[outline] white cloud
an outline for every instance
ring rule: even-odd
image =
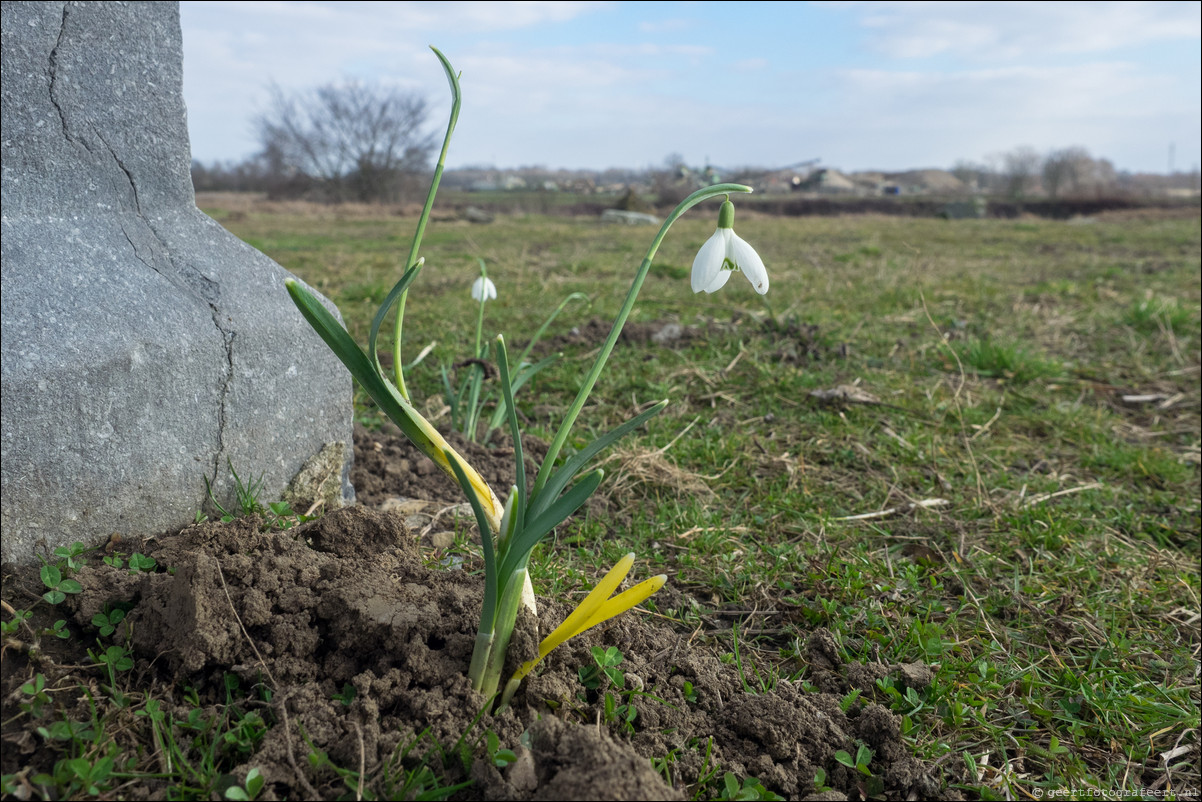
[[[1075,2],[871,2],[850,4],[862,10],[860,24],[874,32],[869,44],[884,54],[903,59],[950,54],[977,60],[1013,60],[1057,54],[1100,53],[1120,48],[1139,46],[1155,42],[1197,38],[1202,32],[1202,5],[1192,2]]]
[[[450,157],[451,165],[486,162],[574,167],[641,166],[677,150],[694,162],[710,156],[717,165],[786,164],[815,156],[846,168],[937,166],[1028,143],[1043,149],[1080,143],[1121,166],[1148,163],[1140,154],[1176,140],[1182,164],[1196,160],[1199,136],[1198,64],[1192,59],[1159,65],[1145,53],[1109,50],[1113,43],[1165,41],[1167,53],[1191,53],[1198,39],[1198,4],[949,4],[872,2],[834,5],[870,29],[878,54],[857,57],[851,44],[806,62],[806,51],[732,54],[712,35],[655,36],[670,20],[640,24],[641,6],[629,4],[572,28],[572,39],[553,35],[508,34],[512,27],[559,21],[609,8],[600,3],[277,3],[183,4],[186,95],[200,159],[239,158],[257,149],[248,127],[274,79],[286,89],[306,89],[346,76],[398,85],[430,98],[432,129],[442,125],[449,105],[445,77],[424,42],[441,42],[463,77],[465,104]],[[746,37],[770,19],[744,19]],[[912,60],[926,53],[942,53],[936,62]],[[705,22],[706,4],[697,4],[698,19]],[[1171,41],[1192,35],[1194,44]]]
[[[1006,67],[945,73],[909,71],[847,70],[837,74],[844,85],[845,103],[860,113],[871,113],[874,117],[952,124],[959,120],[979,120],[982,114],[991,119],[1009,119],[1018,124],[1038,125],[1055,120],[1069,121],[1102,114],[1116,118],[1135,117],[1154,110],[1163,94],[1159,79],[1142,74],[1134,65],[1122,62],[1097,62],[1063,67]]]
[[[736,70],[743,72],[756,71],[766,69],[769,64],[768,60],[760,57],[755,57],[735,62],[733,66]]]
[[[638,24],[638,30],[643,33],[661,33],[678,32],[691,29],[697,26],[697,21],[692,19],[682,18],[667,19],[651,21],[640,21]]]
[[[596,11],[612,7],[613,2],[541,2],[534,0],[521,0],[517,2],[496,2],[492,0],[482,0],[478,2],[416,3],[423,8],[438,7],[437,24],[441,30],[459,29],[491,31],[533,26],[547,22],[562,22]],[[376,7],[379,3],[369,2],[367,6]]]
[[[988,154],[1028,143],[1042,150],[1082,143],[1096,154],[1129,164],[1142,151],[1160,152],[1172,136],[1171,131],[1191,132],[1196,139],[1198,104],[1182,108],[1176,92],[1166,91],[1165,78],[1150,75],[1126,62],[1095,62],[1055,68],[1005,67],[946,73],[913,71],[845,70],[831,74],[840,99],[816,129],[814,138],[831,143],[837,150],[821,154],[836,163],[864,165],[870,159],[882,167],[947,166],[958,158],[979,159]],[[844,126],[841,135],[832,121]]]
[[[541,0],[512,0],[505,2],[474,0],[467,2],[378,2],[358,0],[259,0],[255,2],[222,1],[203,4],[213,10],[224,7],[227,12],[255,16],[275,24],[301,23],[307,25],[329,25],[339,28],[353,27],[366,36],[386,30],[411,34],[416,31],[496,31],[528,27],[547,22],[563,22],[595,11],[613,7],[614,3],[586,0],[557,2]]]

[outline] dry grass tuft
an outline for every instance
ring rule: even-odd
[[[616,468],[606,468],[613,471],[613,476],[604,483],[603,488],[609,500],[634,496],[647,497],[649,489],[664,490],[712,499],[715,495],[701,474],[690,472],[682,469],[667,459],[665,455],[667,448],[655,449],[634,445],[623,448],[618,448],[602,463],[602,467],[616,464]]]

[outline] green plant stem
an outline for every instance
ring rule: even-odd
[[[488,698],[492,698],[497,692],[518,610],[528,570],[523,566],[511,574],[505,585],[501,601],[497,611],[495,627],[495,638],[492,643],[480,689],[481,693]],[[476,661],[473,654],[473,666]]]
[[[487,288],[488,278],[486,264],[483,259],[477,258],[480,270],[480,277],[485,280],[484,284],[481,288],[477,321],[474,356],[480,358],[486,358],[487,353],[481,351],[484,308],[488,298]]]
[[[468,677],[474,690],[482,692],[484,679],[495,638],[495,630],[490,628],[487,632],[482,626],[477,634],[469,669]],[[480,623],[484,624],[483,615]]]
[[[566,441],[575,420],[579,415],[609,356],[632,309],[638,294],[649,271],[654,256],[672,224],[685,212],[696,204],[713,197],[737,192],[750,193],[752,188],[737,184],[719,184],[698,190],[681,202],[665,220],[648,250],[637,272],[622,306],[617,315],[604,344],[555,437],[539,470],[531,495],[536,497],[548,480],[555,462]]]
[[[514,363],[519,368],[526,361],[535,345],[567,304],[574,300],[590,300],[584,292],[573,292],[563,299],[557,307],[546,319],[530,340],[523,351]]]
[[[483,379],[483,369],[477,364],[473,363],[470,367],[471,375],[469,380],[470,394],[468,410],[466,415],[463,433],[469,441],[476,442],[476,430],[478,425],[479,415],[478,405]],[[482,293],[478,311],[475,346],[473,356],[478,359],[486,359],[488,354],[481,347],[484,311],[487,295]],[[481,263],[482,275],[488,278],[481,259]]]
[[[472,373],[469,383],[470,390],[469,403],[463,430],[464,436],[471,442],[477,442],[476,433],[479,417],[479,397],[483,379],[481,369],[478,365],[473,364],[471,366]]]
[[[437,48],[430,47],[441,62],[451,87],[452,95],[452,106],[446,133],[430,186],[405,265],[407,269],[415,264],[420,246],[445,166],[446,157],[452,135],[458,119],[461,103],[461,95],[458,78],[448,60]],[[404,380],[401,354],[403,318],[408,290],[402,293],[397,301],[393,347],[395,384],[402,397],[407,401],[411,400]]]
[[[469,498],[480,532],[485,568],[485,585],[480,624],[469,672],[469,678],[473,688],[479,690],[492,646],[497,616],[497,598],[498,594],[497,561],[493,548],[492,531],[480,501],[474,493],[467,492],[471,485],[458,458],[447,453],[447,459],[457,479]]]
[[[505,539],[501,546],[507,550],[513,531],[519,523],[524,523],[527,505],[527,494],[523,447],[511,382],[507,349],[502,335],[497,335],[495,345],[501,391],[502,402],[507,413],[515,456],[515,497],[513,501],[516,505],[509,522],[509,531],[502,531],[498,537]]]

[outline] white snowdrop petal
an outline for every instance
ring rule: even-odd
[[[691,275],[691,282],[692,290],[696,293],[704,291],[713,292],[713,289],[709,289],[719,275],[725,272],[721,269],[726,253],[726,238],[723,234],[724,229],[719,229],[704,243],[694,260]]]
[[[706,293],[713,293],[719,290],[726,284],[733,272],[733,271],[720,269],[708,286],[703,288]]]
[[[471,296],[474,300],[479,301],[493,300],[497,298],[497,293],[495,285],[489,278],[481,276],[474,281],[471,290]]]
[[[769,281],[765,265],[755,250],[746,242],[733,233],[728,249],[728,255],[738,266],[758,293],[762,295],[768,291]]]

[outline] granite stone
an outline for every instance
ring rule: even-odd
[[[182,91],[182,44],[178,4],[163,2],[4,2],[2,8],[2,197],[0,201],[0,429],[2,560],[32,563],[36,554],[77,540],[94,545],[114,532],[139,535],[159,534],[187,524],[206,503],[205,478],[227,510],[235,500],[229,465],[245,480],[262,480],[262,500],[276,500],[303,465],[328,444],[352,442],[352,387],[349,375],[293,306],[283,284],[289,273],[197,210],[190,178],[190,150]],[[348,447],[341,498],[353,499]]]

